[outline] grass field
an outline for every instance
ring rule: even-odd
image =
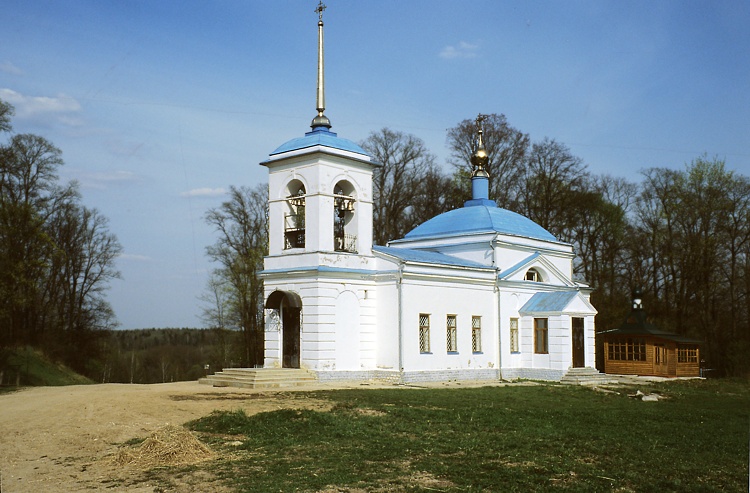
[[[314,397],[333,401],[331,411],[281,410],[247,417],[243,411],[216,413],[188,424],[197,434],[224,458],[202,466],[239,491],[267,492],[310,491],[613,491],[662,492],[747,491],[750,388],[747,381],[709,380],[646,384],[638,388],[645,392],[657,392],[665,398],[657,402],[643,402],[628,396],[635,388],[619,388],[619,394],[600,393],[587,388],[555,385],[492,387],[464,389],[420,389],[348,390],[317,392]]]
[[[60,364],[52,362],[39,351],[30,347],[0,350],[0,371],[4,377],[0,380],[0,393],[17,390],[16,383],[22,386],[53,386],[87,384],[93,383],[93,381]]]

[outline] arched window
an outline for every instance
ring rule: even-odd
[[[356,244],[357,240],[354,217],[355,211],[355,205],[354,188],[348,181],[339,181],[334,188],[334,250],[344,252],[353,253],[357,252]]]
[[[543,279],[541,274],[538,270],[534,268],[530,268],[526,273],[524,278],[526,281],[539,282],[543,282]]]
[[[298,180],[292,180],[287,188],[286,209],[284,216],[284,249],[305,248],[305,199],[306,193],[304,185]]]

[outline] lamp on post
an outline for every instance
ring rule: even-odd
[[[634,310],[642,310],[643,308],[642,301],[642,293],[640,288],[636,288],[633,293],[632,306]]]

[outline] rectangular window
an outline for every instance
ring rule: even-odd
[[[645,339],[628,339],[628,349],[630,354],[632,354],[632,361],[646,361],[646,348]]]
[[[457,352],[457,332],[456,315],[447,315],[447,331],[446,335],[447,339],[447,352]]]
[[[535,353],[540,354],[548,354],[549,347],[548,338],[548,319],[544,318],[534,318],[534,343]]]
[[[696,347],[680,345],[678,348],[678,363],[698,363],[698,352]]]
[[[519,347],[519,322],[518,318],[510,318],[510,350],[512,353],[516,353],[520,352]]]
[[[419,314],[419,345],[420,353],[430,353],[430,335],[429,314]]]
[[[646,361],[646,348],[645,339],[639,338],[622,338],[611,340],[608,344],[608,360],[627,361]]]
[[[472,316],[472,352],[477,353],[482,352],[481,337],[481,316]]]

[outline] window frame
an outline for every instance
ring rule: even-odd
[[[482,333],[481,326],[481,316],[472,315],[472,352],[476,354],[482,352],[482,348],[481,333]]]
[[[420,313],[419,316],[419,327],[418,338],[419,348],[420,354],[430,354],[430,314]]]
[[[534,354],[549,354],[549,318],[534,318]],[[543,327],[539,326],[542,321],[544,322]]]
[[[537,268],[531,267],[526,272],[524,276],[524,281],[535,282],[543,282],[543,277],[541,273]]]
[[[453,314],[448,314],[446,317],[446,348],[448,353],[458,353],[457,323],[457,315]]]
[[[510,320],[509,331],[510,329],[510,353],[517,354],[521,352],[520,349],[519,323],[519,318],[515,317],[511,317]]]
[[[677,346],[678,363],[698,363],[698,347],[691,345],[681,344]]]
[[[646,362],[646,342],[645,338],[637,337],[618,337],[609,340],[607,344],[607,360],[612,361],[625,361]]]

